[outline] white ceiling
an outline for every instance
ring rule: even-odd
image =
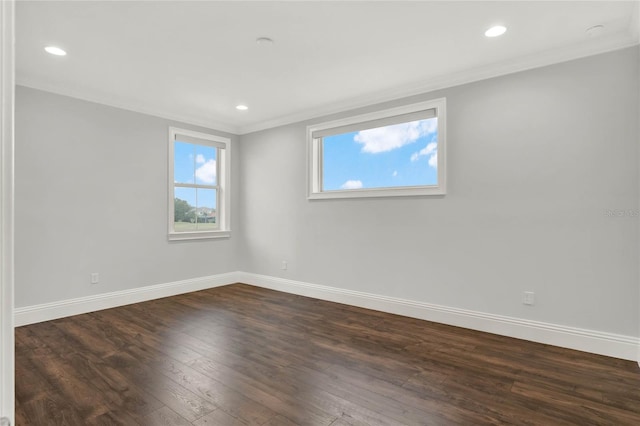
[[[239,134],[452,85],[638,44],[638,1],[495,1],[406,1],[304,1],[272,2],[218,1],[88,2],[20,1],[17,6],[16,18],[17,38],[16,79],[19,84]],[[497,22],[509,27],[506,35],[493,39],[485,38],[483,32]],[[53,57],[42,50],[53,43],[69,52],[65,57]],[[606,26],[601,36],[589,37],[584,30],[598,24]],[[276,42],[271,46],[259,46],[255,38],[267,36]],[[250,107],[248,111],[237,111],[234,106],[242,102]]]

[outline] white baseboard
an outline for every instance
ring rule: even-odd
[[[205,277],[190,279],[126,290],[72,299],[15,309],[14,312],[15,326],[21,326],[55,319],[80,314],[171,296],[231,284],[237,282],[237,272],[232,272]]]
[[[437,305],[313,284],[281,278],[242,272],[238,272],[237,281],[248,284],[299,295],[396,314],[501,335],[628,360],[637,361],[640,339],[635,337],[565,326]]]
[[[131,304],[240,282],[256,286],[319,299],[391,313],[506,336],[613,357],[629,360],[638,361],[638,349],[640,345],[640,339],[634,337],[491,314],[373,294],[244,272],[232,272],[223,274],[168,283],[26,307],[15,309],[15,325],[19,326]]]

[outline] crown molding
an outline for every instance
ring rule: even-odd
[[[332,103],[298,113],[277,118],[250,125],[239,126],[239,134],[241,135],[331,115],[386,102],[397,100],[438,90],[489,79],[515,73],[561,63],[627,48],[639,44],[639,40],[629,32],[621,32],[608,37],[604,37],[596,43],[587,42],[524,56],[507,61],[503,61],[438,77],[425,81],[392,89],[374,94]]]
[[[170,111],[166,111],[150,108],[132,103],[111,99],[107,99],[102,97],[84,93],[76,89],[72,89],[45,82],[37,81],[16,75],[16,85],[43,91],[77,99],[138,113],[152,116],[204,128],[229,133],[233,135],[238,135],[240,128],[220,122],[199,119],[192,116],[176,114]]]
[[[388,90],[322,105],[299,112],[251,124],[236,126],[216,120],[206,120],[196,117],[148,107],[138,104],[85,93],[75,88],[70,88],[31,79],[17,75],[16,84],[22,86],[148,115],[238,135],[242,135],[277,127],[301,122],[386,102],[397,100],[438,90],[493,78],[578,59],[631,47],[640,43],[639,12],[632,15],[628,30],[600,38],[597,42],[591,40],[565,47],[541,52],[441,76],[435,77],[428,80],[401,86]]]

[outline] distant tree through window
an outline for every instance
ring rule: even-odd
[[[228,139],[206,134],[171,128],[170,133],[170,150],[171,154],[170,169],[172,180],[170,184],[170,210],[169,239],[208,238],[226,236],[225,210],[228,206],[225,196],[225,184],[229,181],[225,159],[228,155],[229,143]]]

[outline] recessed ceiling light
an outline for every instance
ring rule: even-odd
[[[501,35],[505,33],[507,29],[503,26],[499,25],[492,27],[485,31],[485,36],[488,37],[496,37]]]
[[[261,46],[269,46],[274,44],[274,40],[268,37],[260,37],[256,39],[256,43]]]
[[[243,111],[248,110],[248,106],[241,104],[236,106],[236,109],[239,110]]]
[[[586,30],[586,34],[591,37],[594,37],[599,35],[603,33],[605,28],[604,25],[596,25],[591,27]]]
[[[46,48],[45,46],[45,51],[53,55],[60,56],[64,56],[68,53],[62,49],[58,47],[54,46],[47,46]]]

